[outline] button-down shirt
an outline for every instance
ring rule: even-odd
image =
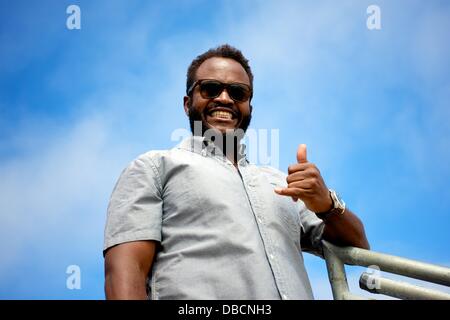
[[[140,156],[123,171],[111,196],[106,224],[104,249],[126,242],[141,240],[154,240],[160,243],[148,282],[150,299],[312,299],[313,295],[301,252],[307,250],[320,255],[320,241],[323,231],[323,222],[300,201],[295,202],[289,197],[277,195],[273,188],[286,186],[286,175],[271,167],[257,166],[249,163],[244,154],[236,166],[214,148],[214,144],[201,137],[188,137],[172,150],[150,151]]]

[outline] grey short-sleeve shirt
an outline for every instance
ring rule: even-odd
[[[189,137],[171,150],[151,151],[140,156],[123,171],[115,187],[110,200],[105,231],[104,250],[121,243],[140,240],[157,240],[161,245],[155,259],[149,281],[150,299],[312,299],[313,295],[303,261],[302,251],[311,251],[316,254],[321,255],[320,243],[324,224],[315,214],[307,209],[301,201],[293,202],[291,198],[278,195],[272,190],[277,186],[286,186],[286,174],[270,167],[261,167],[250,164],[244,156],[238,163],[238,168],[219,153],[210,152],[215,149],[201,137]]]

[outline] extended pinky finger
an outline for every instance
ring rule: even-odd
[[[296,188],[275,188],[274,190],[277,194],[286,196],[290,196],[294,198],[300,198],[305,195],[305,190],[300,189]]]

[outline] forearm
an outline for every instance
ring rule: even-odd
[[[147,277],[150,272],[155,251],[156,245],[156,241],[134,241],[121,244],[108,249],[105,255],[105,294],[107,299],[147,299],[146,286]]]
[[[345,246],[351,246],[366,249],[370,249],[368,241],[366,237],[364,227],[359,218],[354,214],[350,210],[346,209],[343,215],[335,214],[325,219],[325,227],[323,237],[326,240],[338,245]]]
[[[145,276],[139,272],[131,272],[127,271],[117,272],[111,272],[105,275],[105,289],[106,299],[120,299],[139,300],[143,300],[147,299],[146,286],[146,276]]]

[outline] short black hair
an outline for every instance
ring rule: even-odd
[[[196,72],[202,63],[206,60],[210,58],[216,57],[229,58],[234,60],[241,64],[244,69],[249,77],[250,83],[251,88],[253,88],[253,75],[250,67],[249,62],[244,56],[240,50],[228,44],[224,44],[214,48],[212,48],[196,57],[191,63],[187,71],[186,92],[187,92],[194,82],[195,78]]]

